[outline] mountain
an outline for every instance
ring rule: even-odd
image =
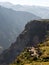
[[[49,19],[49,15],[48,17],[49,13],[49,7],[39,6],[31,6],[23,5],[25,6],[19,5],[15,5],[11,8],[17,11],[26,11],[34,14],[44,19]],[[48,14],[45,14],[46,13]]]
[[[1,2],[0,5],[4,7],[12,9],[16,11],[25,11],[36,15],[37,16],[38,16],[44,19],[49,19],[49,7],[39,6],[35,6],[23,5],[19,5],[21,4],[14,5],[8,2]],[[46,13],[46,14],[45,15],[45,13]]]
[[[10,8],[14,5],[12,3],[8,2],[0,2],[0,5],[7,8]]]
[[[0,46],[4,48],[2,49],[4,49],[8,48],[11,44],[12,43],[16,40],[16,38],[20,33],[21,31],[22,33],[22,29],[23,30],[25,25],[27,22],[28,21],[33,20],[31,19],[35,20],[33,19],[39,19],[41,18],[33,14],[26,12],[18,11],[14,11],[10,9],[5,8],[0,6]]]
[[[45,20],[47,19],[43,20],[35,20],[31,21],[27,24],[26,25],[24,30],[17,38],[15,42],[16,43],[11,44],[11,46],[3,52],[0,56],[0,65],[7,65],[15,60],[16,57],[27,47],[33,47],[31,46],[36,47],[37,47],[38,42],[39,43],[43,43],[41,42],[45,41],[45,39],[49,37],[48,34],[49,36],[49,20]]]
[[[10,64],[8,65],[49,65],[49,40],[45,40],[43,43],[39,43],[38,46],[39,47],[34,48],[36,47],[31,47],[25,48],[23,52],[21,52],[21,54]]]

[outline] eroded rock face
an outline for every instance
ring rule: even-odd
[[[47,34],[47,28],[49,31],[49,27],[48,29],[47,26],[49,23],[49,19],[48,21],[46,20],[41,20],[37,21],[39,20],[35,20],[30,22],[25,26],[25,29],[17,38],[16,42],[14,43],[6,50],[0,55],[0,65],[4,63],[6,63],[6,65],[9,63],[11,63],[20,53],[21,52],[23,51],[25,47],[32,46],[36,46],[37,44],[45,39],[45,35]]]

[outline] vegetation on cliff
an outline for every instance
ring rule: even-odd
[[[44,42],[38,44],[36,48],[32,47],[25,48],[24,51],[15,60],[12,64],[9,65],[49,65],[49,38],[47,37],[46,40]],[[37,55],[34,54],[35,51],[38,51],[36,52],[37,53]],[[29,50],[31,50],[31,48],[33,49],[31,52]],[[34,49],[35,49],[35,50]],[[34,51],[33,51],[34,50]],[[31,55],[32,54],[32,55]],[[38,55],[38,56],[37,56]]]

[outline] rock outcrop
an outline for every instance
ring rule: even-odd
[[[32,21],[27,24],[26,25],[24,30],[17,38],[14,44],[13,42],[12,45],[7,49],[0,55],[0,65],[4,65],[3,64],[7,65],[13,61],[24,49],[25,47],[34,46],[36,47],[38,43],[43,41],[45,38],[46,33],[47,35],[47,31],[49,31],[49,20],[34,20]]]

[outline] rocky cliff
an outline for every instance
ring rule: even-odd
[[[14,44],[13,42],[12,45],[7,49],[0,55],[0,65],[7,65],[13,61],[21,52],[22,51],[23,51],[25,47],[31,46],[35,46],[36,47],[38,43],[44,41],[44,40],[46,37],[45,36],[47,35],[47,31],[49,31],[49,20],[35,20],[31,21],[27,24],[26,25],[24,30],[17,38]]]

